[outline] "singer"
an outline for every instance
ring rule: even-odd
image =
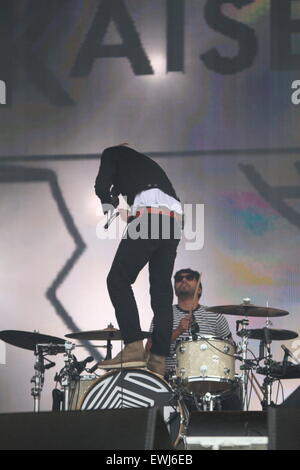
[[[105,149],[102,155],[100,167],[95,184],[96,195],[100,198],[104,214],[108,213],[119,205],[119,195],[125,196],[131,209],[126,237],[122,238],[107,278],[107,286],[125,346],[115,358],[100,362],[99,369],[114,369],[130,367],[143,367],[147,364],[148,369],[162,376],[165,374],[165,360],[169,353],[172,331],[173,313],[172,309],[173,291],[171,279],[182,227],[182,206],[171,183],[163,169],[147,156],[125,145]],[[143,346],[143,336],[141,330],[138,310],[131,286],[135,281],[139,273],[148,262],[151,304],[154,316],[149,359],[146,362],[146,353]],[[147,227],[147,237],[143,229],[143,237],[130,237],[130,223],[139,224],[143,228]],[[167,237],[163,228],[169,226]]]

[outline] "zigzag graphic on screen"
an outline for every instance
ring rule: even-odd
[[[57,180],[57,176],[54,170],[41,168],[32,168],[24,166],[8,165],[0,164],[0,183],[24,183],[45,182],[49,184],[51,193],[68,232],[74,241],[75,245],[75,249],[55,278],[46,292],[46,296],[66,326],[72,331],[80,331],[72,317],[65,309],[56,294],[57,290],[64,281],[84,251],[86,246],[75,224],[72,216],[67,206]],[[86,349],[98,360],[102,360],[102,355],[93,348],[90,343],[85,342]]]
[[[249,181],[254,187],[261,197],[265,199],[270,205],[274,209],[283,217],[300,230],[300,213],[288,204],[285,200],[292,199],[300,199],[300,184],[296,186],[292,185],[272,186],[266,182],[259,172],[256,169],[254,165],[250,165],[240,164],[239,167]],[[300,162],[295,162],[295,167],[300,174]]]

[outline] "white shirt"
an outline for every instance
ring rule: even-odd
[[[183,213],[182,207],[180,202],[174,198],[168,195],[156,187],[151,189],[147,190],[141,192],[136,195],[133,203],[131,211],[134,216],[138,207],[162,207],[160,206],[166,207],[170,210],[182,215]]]

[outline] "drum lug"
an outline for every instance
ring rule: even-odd
[[[180,345],[179,350],[180,353],[184,353],[186,351],[186,347],[184,345]]]
[[[228,368],[224,368],[224,373],[225,375],[229,375],[230,373],[230,369]]]

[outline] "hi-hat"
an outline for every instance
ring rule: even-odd
[[[298,337],[298,333],[294,331],[289,330],[277,329],[263,328],[261,329],[257,329],[241,330],[236,334],[241,337],[245,335],[249,338],[252,339],[266,341],[266,340],[273,341],[279,340],[281,341],[293,339]]]
[[[241,316],[252,317],[279,317],[289,315],[288,311],[267,307],[261,307],[250,304],[240,304],[238,305],[227,305],[208,307],[206,309],[207,313],[211,312],[214,313],[219,313],[225,315]]]
[[[59,338],[53,336],[45,335],[38,333],[13,330],[5,330],[0,332],[0,339],[7,343],[15,346],[24,349],[35,351],[37,344],[58,344],[64,345],[67,340]]]
[[[68,338],[82,340],[96,340],[100,341],[117,340],[122,340],[122,336],[120,330],[116,329],[112,327],[109,327],[102,330],[96,330],[92,331],[82,332],[73,333],[65,335]],[[143,338],[146,338],[150,336],[150,332],[141,332],[143,336]]]

